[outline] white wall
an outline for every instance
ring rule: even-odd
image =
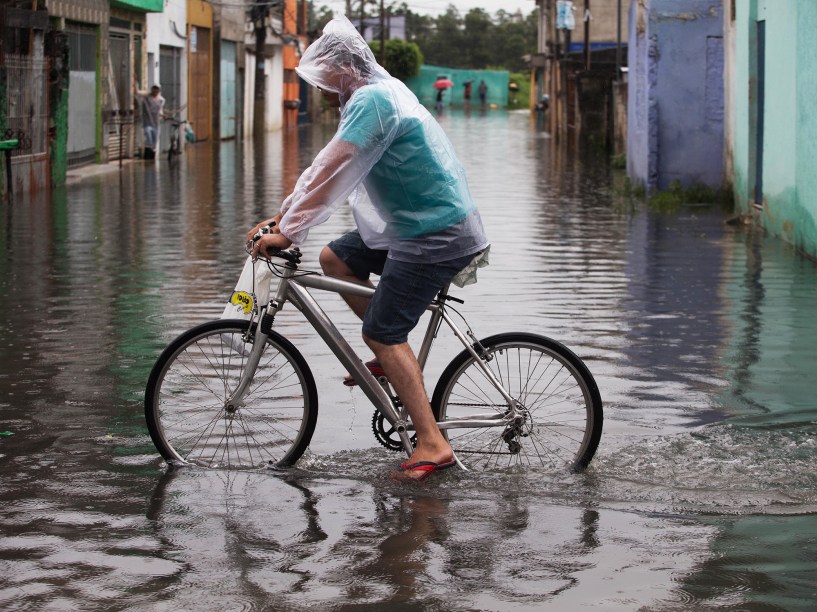
[[[159,53],[160,45],[181,48],[181,88],[180,95],[182,104],[186,103],[188,97],[187,84],[187,64],[186,35],[186,0],[166,0],[164,13],[147,13],[147,19],[145,49],[146,53],[152,54],[154,63],[153,72],[155,81],[161,84],[161,75],[159,71]],[[146,68],[145,75],[150,74],[150,68]],[[154,83],[146,83],[142,84],[149,87]]]
[[[273,58],[266,59],[266,115],[265,126],[267,131],[280,130],[283,126],[283,82],[284,76],[282,47],[276,46]]]
[[[245,52],[245,59],[244,91],[243,100],[244,104],[243,113],[244,120],[243,125],[243,135],[246,141],[252,137],[254,121],[254,101],[255,79],[255,55],[249,52]]]
[[[283,55],[281,46],[275,46],[273,58],[266,58],[265,65],[266,97],[265,119],[264,123],[266,131],[274,131],[283,128]],[[245,56],[244,107],[244,138],[252,137],[254,122],[255,92],[256,57],[253,53],[247,52]]]

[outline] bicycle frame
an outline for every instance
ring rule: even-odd
[[[259,310],[259,323],[256,327],[253,348],[248,358],[248,363],[239,385],[227,401],[228,407],[240,406],[253,378],[276,314],[281,310],[286,302],[290,302],[301,312],[357,383],[366,396],[396,430],[408,455],[413,451],[409,433],[413,429],[408,421],[405,407],[397,411],[392,400],[383,387],[365,365],[307,289],[313,289],[370,298],[375,288],[315,273],[298,274],[297,267],[285,266],[277,289],[266,307]],[[478,352],[479,344],[473,334],[462,332],[447,313],[445,307],[448,285],[429,306],[431,317],[420,349],[417,355],[420,368],[424,368],[434,340],[444,321],[466,349],[476,360],[485,375],[506,401],[509,410],[503,413],[477,414],[437,424],[441,429],[490,427],[507,425],[520,417],[516,400],[511,397],[487,365],[485,357]]]

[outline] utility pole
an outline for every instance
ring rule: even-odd
[[[365,22],[365,8],[366,0],[360,0],[360,26],[359,31],[361,35],[365,40],[365,31],[366,27]]]
[[[622,4],[621,0],[618,0],[617,5],[617,31],[616,54],[616,73],[615,80],[618,81],[620,77],[621,61],[622,47],[621,49],[622,41]]]
[[[352,9],[351,0],[346,0],[345,5],[345,14],[347,18],[351,20],[352,16]]]
[[[590,22],[591,18],[590,9],[590,0],[585,0],[584,23],[584,58],[585,70],[589,71],[591,62],[590,43]]]
[[[264,132],[265,116],[265,95],[266,91],[265,74],[265,57],[264,53],[266,37],[267,18],[269,14],[269,4],[253,4],[250,10],[250,16],[254,27],[255,37],[255,59],[256,63],[254,97],[254,123],[253,127],[256,134]]]
[[[385,67],[386,59],[386,47],[385,42],[386,38],[385,33],[385,23],[384,4],[384,0],[380,0],[380,64]]]

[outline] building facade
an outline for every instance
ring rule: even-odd
[[[675,182],[686,188],[697,184],[720,189],[723,185],[724,101],[724,57],[722,0],[631,0],[630,11],[627,164],[628,175],[634,183],[645,187],[648,193],[666,189]]]
[[[622,87],[627,48],[626,7],[618,0],[578,0],[571,2],[552,0],[537,0],[539,15],[537,51],[531,58],[532,70],[531,107],[539,110],[540,124],[558,139],[565,139],[569,142],[584,142],[618,153],[624,149],[624,135],[626,131],[626,87]]]
[[[186,0],[167,0],[162,13],[147,14],[147,32],[145,46],[145,66],[142,72],[144,78],[139,84],[141,89],[147,89],[154,85],[159,85],[166,102],[166,112],[181,119],[187,119],[188,83]],[[169,130],[160,130],[160,151],[169,148]],[[141,135],[137,135],[137,141],[141,144]]]
[[[817,173],[814,168],[817,157],[817,115],[814,111],[817,89],[817,44],[813,41],[817,27],[817,3],[812,0],[789,0],[785,2],[766,0],[736,0],[728,9],[725,27],[731,66],[728,75],[728,134],[726,148],[728,178],[733,184],[736,206],[741,214],[752,217],[772,234],[785,240],[812,257],[817,257]]]
[[[208,0],[28,0],[6,0],[0,6],[0,132],[19,142],[11,152],[11,180],[4,171],[0,179],[2,193],[35,190],[64,182],[71,168],[138,156],[143,149],[142,105],[134,92],[159,84],[169,113],[191,123],[196,141],[236,139],[251,134],[256,116],[262,133],[305,120],[308,90],[294,71],[307,44],[306,27],[307,4],[302,0],[288,0],[280,3],[212,2]],[[170,129],[161,130],[160,150],[168,149]],[[259,36],[265,40],[260,49],[254,48]]]

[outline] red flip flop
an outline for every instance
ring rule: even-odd
[[[382,367],[378,361],[374,360],[370,360],[364,364],[375,377],[378,378],[386,375]],[[347,375],[343,380],[343,383],[345,386],[352,387],[357,385],[357,383],[351,375]]]
[[[395,473],[393,477],[398,480],[409,481],[421,481],[427,478],[432,474],[436,472],[448,469],[456,465],[456,459],[452,458],[451,460],[439,463],[423,461],[410,464],[406,463],[401,464],[399,471]],[[422,475],[416,478],[406,476],[405,473],[411,471],[422,472]]]

